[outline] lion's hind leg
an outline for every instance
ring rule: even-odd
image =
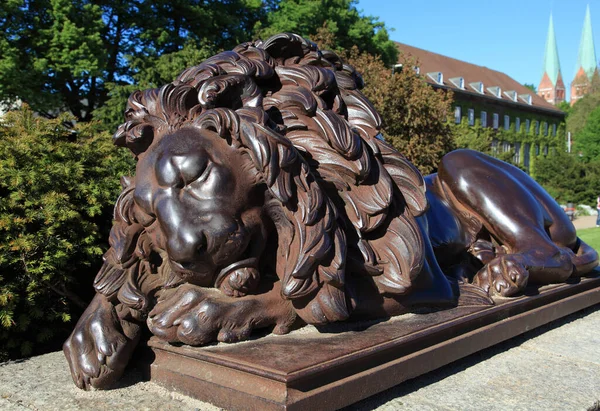
[[[443,194],[457,215],[464,219],[472,218],[480,221],[484,229],[497,245],[496,255],[488,261],[482,261],[486,265],[473,277],[473,283],[487,290],[490,295],[512,296],[523,290],[528,283],[544,284],[563,282],[574,272],[573,247],[576,237],[573,228],[562,221],[561,210],[542,188],[526,174],[515,167],[480,153],[467,150],[459,150],[444,156],[438,174]],[[493,255],[483,247],[481,253],[488,259]]]

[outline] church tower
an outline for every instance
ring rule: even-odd
[[[577,63],[575,71],[575,77],[571,85],[571,105],[590,91],[592,79],[594,75],[598,76],[597,63],[593,38],[591,20],[590,10],[588,5],[585,16],[583,30],[580,43]]]
[[[544,71],[538,89],[537,94],[551,104],[557,104],[565,100],[565,86],[562,77],[558,53],[552,15],[551,13],[550,17],[548,33],[545,50],[544,59]]]

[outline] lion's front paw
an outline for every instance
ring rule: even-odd
[[[152,333],[158,337],[169,342],[178,342],[196,346],[206,344],[214,341],[227,342],[235,342],[248,339],[254,329],[275,325],[278,332],[283,333],[289,330],[295,318],[292,308],[278,304],[274,306],[265,303],[265,298],[260,295],[237,298],[229,297],[217,290],[188,285],[183,285],[160,301],[150,313],[147,322]]]
[[[506,297],[512,296],[523,290],[527,285],[529,274],[519,255],[504,254],[493,259],[480,270],[474,277],[473,284],[477,285],[484,289],[490,296],[499,295]]]
[[[137,324],[127,324],[128,330],[124,331],[112,305],[105,301],[96,301],[104,298],[98,294],[78,322],[73,332],[63,345],[63,350],[68,361],[74,382],[78,387],[86,390],[92,387],[100,389],[107,388],[119,379],[139,339],[140,329]]]

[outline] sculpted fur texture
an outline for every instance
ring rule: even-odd
[[[425,177],[404,157],[382,139],[380,116],[360,91],[363,82],[359,74],[332,52],[320,51],[313,43],[293,34],[279,34],[267,40],[241,44],[232,51],[223,52],[181,73],[172,84],[132,94],[125,113],[126,119],[114,136],[115,145],[129,148],[137,159],[136,176],[122,179],[123,190],[116,204],[110,246],[94,284],[97,294],[64,347],[77,386],[106,388],[119,378],[146,325],[159,339],[198,346],[215,341],[234,342],[248,338],[254,329],[268,328],[282,334],[302,323],[319,324],[347,320],[384,318],[422,307],[441,309],[459,304],[492,305],[494,295],[516,296],[529,283],[545,284],[584,274],[597,266],[597,254],[577,238],[572,224],[548,194],[519,169],[476,152],[464,150],[448,154],[439,166],[439,173]]]

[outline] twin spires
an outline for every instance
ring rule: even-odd
[[[575,75],[571,85],[571,106],[579,99],[589,92],[593,76],[597,75],[598,67],[593,38],[590,9],[588,4],[586,11],[575,71]],[[552,14],[551,13],[544,57],[544,69],[541,81],[538,87],[538,94],[550,103],[557,104],[565,100],[565,86],[562,78]]]

